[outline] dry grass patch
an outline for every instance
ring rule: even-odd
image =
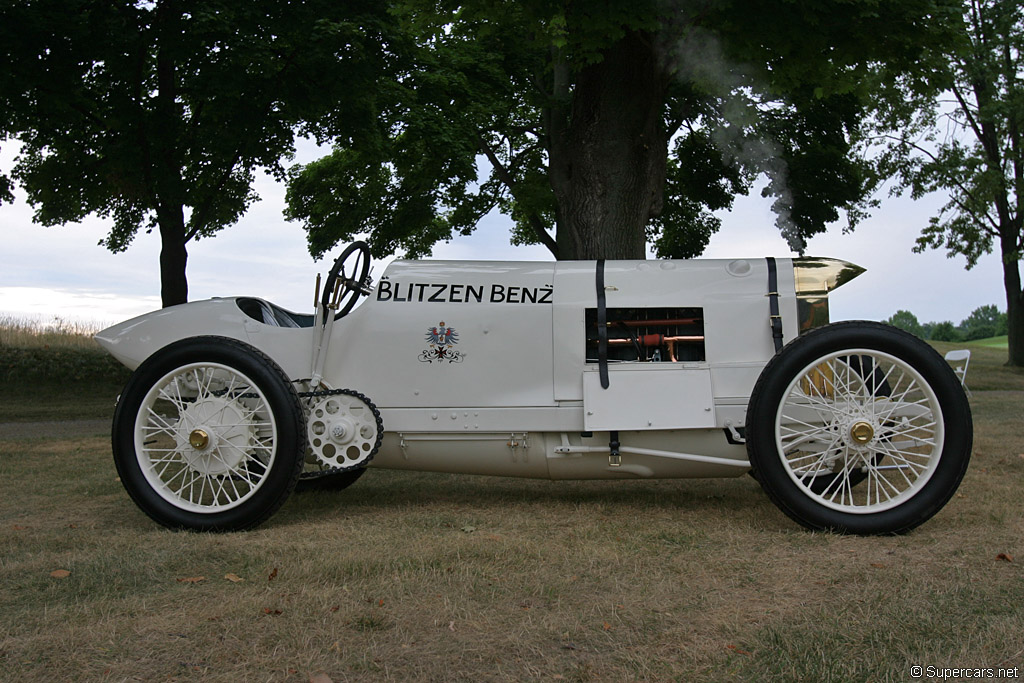
[[[21,347],[86,349],[91,350],[100,348],[92,336],[105,327],[102,323],[64,319],[60,317],[54,317],[50,319],[16,316],[0,313],[0,345]]]
[[[1022,515],[1018,496],[1024,473],[1024,443],[1012,420],[1024,407],[1021,394],[976,397],[978,451],[960,493],[936,518],[906,537],[863,538],[807,533],[776,511],[750,478],[677,482],[552,482],[373,470],[346,492],[296,495],[265,527],[251,533],[212,535],[167,532],[156,526],[133,506],[117,482],[105,440],[0,442],[0,664],[13,680],[305,680],[321,670],[337,681],[566,680],[906,680],[910,665],[1021,666],[1024,647]],[[58,568],[71,572],[65,579],[50,576]]]
[[[134,507],[117,481],[106,438],[0,440],[0,670],[11,680],[306,680],[321,671],[336,681],[593,681],[908,680],[910,665],[1024,667],[1024,519],[1019,498],[1024,476],[1024,396],[1015,373],[1001,373],[1001,359],[977,354],[970,369],[979,383],[1000,389],[974,393],[975,446],[972,464],[958,494],[935,518],[905,537],[860,538],[805,532],[773,507],[752,479],[689,481],[553,482],[373,470],[346,492],[296,494],[270,522],[254,532],[217,535],[168,532],[157,526]],[[75,403],[55,401],[53,410],[73,413]]]
[[[58,316],[47,318],[41,316],[31,317],[0,313],[0,344],[12,346],[29,347],[68,348],[79,348],[90,349],[99,347],[92,337],[107,325],[99,322],[65,319]]]

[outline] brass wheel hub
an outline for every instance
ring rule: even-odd
[[[238,400],[210,396],[189,404],[180,414],[175,432],[176,449],[187,466],[204,476],[222,476],[238,468],[245,459],[251,457],[252,449],[257,446],[255,416],[247,411],[246,405]]]
[[[204,429],[194,429],[189,436],[189,443],[191,447],[197,450],[204,450],[209,446],[210,440],[209,434]]]
[[[874,428],[867,422],[863,421],[859,421],[850,426],[850,436],[855,443],[862,445],[866,444],[872,440],[874,436]]]

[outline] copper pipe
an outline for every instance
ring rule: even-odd
[[[662,319],[640,320],[634,320],[612,321],[606,324],[610,327],[616,325],[621,325],[627,327],[662,326],[695,324],[704,320],[701,318],[680,318],[676,319]]]
[[[641,346],[658,346],[669,343],[676,343],[686,341],[704,341],[705,337],[703,336],[663,336],[658,344],[649,344],[643,343],[643,339],[639,342]],[[633,345],[635,340],[629,339],[608,339],[608,345]]]

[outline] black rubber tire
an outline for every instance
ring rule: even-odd
[[[915,336],[893,327],[870,321],[850,321],[824,326],[796,339],[770,360],[763,370],[753,390],[747,413],[746,432],[748,453],[756,478],[771,499],[786,515],[807,528],[865,535],[906,533],[934,516],[955,493],[967,469],[973,441],[973,427],[969,405],[961,385],[950,367],[936,351]],[[844,512],[818,502],[789,475],[784,454],[780,453],[776,439],[776,420],[789,385],[805,368],[817,366],[820,358],[854,349],[884,353],[896,358],[917,372],[936,396],[943,434],[943,446],[932,474],[913,495],[893,507],[873,512]]]
[[[318,477],[302,478],[298,481],[295,489],[297,493],[316,491],[339,491],[347,488],[353,484],[366,472],[366,467],[354,469]]]
[[[285,374],[276,363],[256,348],[237,340],[213,336],[191,337],[174,343],[153,354],[133,373],[121,395],[113,418],[112,443],[115,464],[122,483],[134,502],[152,519],[168,528],[201,531],[235,531],[253,528],[264,522],[278,510],[293,490],[303,467],[303,455],[306,449],[306,434],[302,410],[295,389]],[[263,394],[277,430],[270,467],[260,472],[261,483],[247,500],[230,509],[214,512],[199,512],[178,507],[160,495],[142,472],[135,446],[136,419],[151,388],[176,369],[195,363],[217,363],[246,376]]]

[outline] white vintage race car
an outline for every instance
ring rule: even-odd
[[[311,315],[295,314],[259,298],[216,298],[158,310],[99,332],[97,341],[134,372],[120,397],[113,420],[113,453],[121,481],[141,510],[166,527],[238,531],[265,522],[283,503],[299,482],[343,488],[370,467],[560,479],[731,477],[751,472],[781,510],[805,527],[862,534],[903,533],[935,515],[952,496],[968,467],[973,425],[966,396],[952,370],[931,347],[906,332],[875,322],[828,323],[827,293],[863,271],[850,263],[820,258],[657,261],[501,262],[393,261],[373,287],[366,245],[355,242],[333,264]]]

